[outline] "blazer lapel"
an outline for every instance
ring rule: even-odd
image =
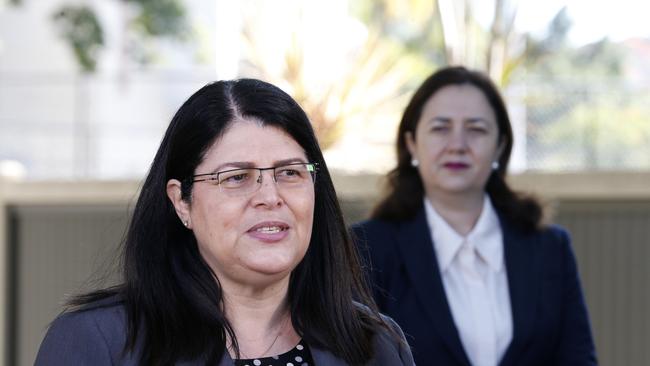
[[[538,236],[527,236],[512,229],[502,221],[501,225],[503,234],[505,259],[511,305],[513,325],[513,335],[512,340],[500,364],[501,366],[517,364],[516,360],[530,339],[534,324],[540,281],[538,277],[540,273],[539,264],[535,261]]]
[[[462,364],[469,365],[469,360],[465,353],[456,328],[453,319],[446,297],[430,232],[426,219],[424,209],[422,209],[412,221],[405,222],[399,227],[397,237],[399,250],[412,284],[415,288],[418,297],[430,320],[449,350]]]

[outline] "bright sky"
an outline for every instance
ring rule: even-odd
[[[644,0],[611,0],[607,1],[601,0],[521,0],[517,23],[517,27],[522,30],[527,30],[535,32],[543,32],[550,19],[564,6],[568,7],[569,14],[574,23],[569,38],[577,45],[596,41],[606,36],[615,41],[631,37],[645,37],[650,38],[650,24],[647,19],[650,12],[650,1]]]

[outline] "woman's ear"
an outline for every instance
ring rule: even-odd
[[[415,155],[416,149],[416,145],[414,136],[412,132],[408,131],[404,133],[405,144],[408,151],[412,158],[413,159],[417,159],[417,156]]]
[[[181,182],[176,179],[170,179],[167,184],[166,188],[166,192],[168,197],[173,205],[178,216],[181,221],[186,228],[191,228],[190,211],[190,203],[183,199],[182,196]]]

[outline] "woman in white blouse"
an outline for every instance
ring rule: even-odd
[[[366,258],[366,265],[380,309],[395,319],[409,337],[416,363],[420,365],[473,365],[477,366],[518,365],[595,365],[596,358],[587,312],[568,235],[561,227],[541,225],[542,208],[534,199],[517,194],[508,187],[505,177],[513,143],[512,131],[506,108],[497,88],[484,74],[461,67],[447,67],[431,75],[415,93],[405,111],[399,129],[397,140],[398,165],[388,175],[388,193],[374,210],[370,219],[353,227],[359,248]]]

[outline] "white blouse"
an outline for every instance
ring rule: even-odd
[[[503,237],[498,217],[486,194],[480,216],[473,229],[464,237],[458,234],[435,210],[430,202],[425,198],[424,203],[427,220],[431,233],[447,300],[462,343],[469,359],[474,366],[496,366],[502,358],[512,339],[512,318],[507,276],[504,261]]]

